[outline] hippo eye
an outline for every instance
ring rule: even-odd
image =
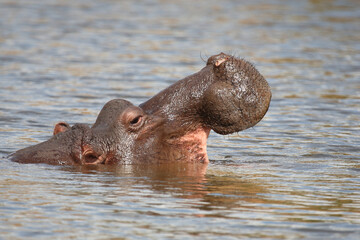
[[[141,121],[142,117],[141,115],[140,115],[136,117],[130,121],[131,126],[132,125],[135,125]]]
[[[128,130],[132,131],[136,131],[140,129],[143,125],[144,124],[146,119],[146,115],[143,111],[143,110],[138,107],[132,106],[124,110],[124,112],[119,116],[120,124],[125,127],[129,129]]]
[[[129,130],[132,131],[137,131],[143,126],[144,122],[144,116],[142,115],[137,115],[136,117],[132,118],[129,122]]]

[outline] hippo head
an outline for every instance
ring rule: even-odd
[[[206,141],[211,129],[220,134],[229,134],[243,130],[253,126],[261,120],[267,111],[271,100],[271,94],[270,89],[266,81],[253,65],[244,60],[222,53],[209,58],[206,65],[202,70],[175,83],[142,104],[138,107],[125,100],[115,99],[106,103],[92,127],[84,124],[76,124],[71,127],[66,123],[60,122],[55,127],[53,137],[47,141],[18,151],[11,155],[11,159],[18,162],[31,163],[72,164],[127,164],[149,162],[185,161],[198,162],[208,162],[206,150]]]

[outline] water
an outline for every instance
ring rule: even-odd
[[[49,139],[54,125],[58,121],[93,123],[102,106],[112,98],[124,98],[136,104],[141,103],[175,81],[199,70],[205,65],[203,59],[222,51],[243,57],[253,62],[272,87],[273,97],[269,112],[257,126],[237,134],[222,136],[212,132],[208,141],[209,165],[121,166],[117,168],[68,167],[11,163],[6,157],[0,161],[0,239],[22,239],[26,237],[37,239],[111,239],[219,239],[254,238],[281,239],[358,239],[360,235],[360,31],[360,3],[356,1],[228,1],[81,1],[0,0],[0,156],[4,157],[13,151]]]

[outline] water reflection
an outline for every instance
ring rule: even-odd
[[[49,166],[45,165],[8,163],[0,167],[8,169],[8,180],[4,179],[0,182],[3,198],[7,199],[2,208],[3,213],[12,213],[10,217],[2,223],[12,226],[18,218],[23,219],[23,226],[30,226],[34,230],[33,224],[25,219],[29,216],[39,224],[45,224],[46,219],[51,219],[52,227],[56,228],[61,222],[76,223],[78,229],[89,229],[99,225],[87,219],[96,219],[107,224],[100,227],[107,231],[127,223],[141,229],[146,226],[151,229],[159,227],[159,223],[152,218],[164,217],[172,220],[173,225],[168,227],[168,233],[174,234],[179,226],[187,226],[191,232],[215,234],[216,230],[211,228],[214,218],[218,222],[229,220],[237,222],[237,227],[246,226],[248,236],[254,236],[259,228],[266,229],[262,237],[271,236],[269,228],[297,224],[294,229],[281,232],[280,237],[295,231],[302,231],[301,237],[316,230],[325,236],[330,232],[321,229],[332,224],[333,232],[344,234],[356,234],[355,230],[348,225],[341,225],[342,219],[346,219],[350,223],[356,224],[359,204],[358,199],[359,186],[355,184],[352,173],[345,174],[341,171],[334,170],[309,182],[307,173],[299,174],[299,170],[309,171],[308,164],[312,166],[312,172],[325,172],[321,169],[330,169],[321,160],[318,165],[313,161],[295,166],[279,166],[277,160],[272,165],[268,162],[246,162],[242,164],[232,161],[220,163],[212,163],[208,166],[203,164],[143,165],[131,165],[114,167],[106,166]],[[177,218],[185,219],[190,217],[196,223],[198,218],[210,225],[201,229],[195,228],[188,222],[173,220]],[[221,227],[231,236],[246,236],[239,230],[235,230],[230,234],[231,224]],[[70,236],[75,232],[65,227],[66,236]],[[21,233],[28,235],[24,227]],[[24,202],[31,203],[31,209]],[[35,180],[33,176],[35,172],[38,176]],[[329,178],[333,179],[330,186]],[[249,230],[249,225],[255,229]],[[295,168],[298,174],[294,175]]]
[[[90,178],[97,182],[102,187],[116,187],[128,189],[137,189],[141,190],[141,188],[151,190],[151,194],[170,194],[176,198],[195,199],[202,204],[197,204],[197,208],[209,211],[213,208],[218,209],[224,207],[228,209],[238,206],[238,200],[247,202],[258,203],[263,202],[257,195],[266,193],[266,189],[259,183],[250,182],[246,180],[239,178],[235,175],[228,175],[222,176],[218,174],[206,174],[207,164],[191,164],[178,163],[174,164],[144,165],[104,166],[88,166],[66,167],[61,167],[61,170],[72,173],[82,173],[81,178]],[[100,175],[101,179],[96,177]]]

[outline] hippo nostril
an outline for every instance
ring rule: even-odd
[[[104,164],[106,160],[106,155],[105,153],[99,156],[93,152],[89,152],[85,154],[84,153],[82,160],[83,164],[87,165]]]
[[[84,160],[85,160],[86,163],[93,163],[97,161],[98,159],[98,157],[93,154],[90,154],[86,155]]]
[[[221,65],[223,63],[228,60],[228,57],[226,57],[224,58],[219,59],[215,62],[215,66],[217,67]]]
[[[85,149],[82,154],[81,161],[82,163],[86,165],[101,164],[106,160],[106,154],[100,155],[93,151],[94,150],[88,147],[85,147]]]

